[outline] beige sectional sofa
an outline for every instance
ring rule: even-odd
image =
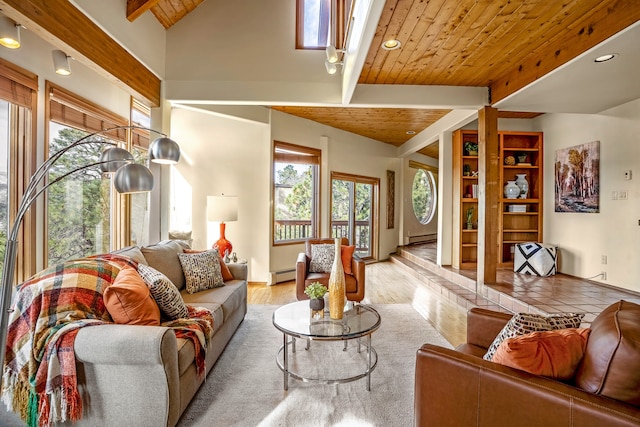
[[[79,331],[75,343],[79,388],[83,398],[83,416],[74,426],[174,426],[205,379],[197,375],[194,359],[195,350],[191,340],[177,339],[173,331],[168,327],[108,324],[83,328]],[[242,321],[247,311],[247,265],[233,264],[228,265],[235,280],[225,281],[225,286],[190,294],[184,290],[185,280],[177,254],[188,248],[184,241],[167,241],[143,248],[131,247],[115,252],[129,256],[162,272],[180,289],[186,304],[208,308],[214,313],[214,333],[206,352],[206,373],[207,375]]]

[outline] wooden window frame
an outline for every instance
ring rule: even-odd
[[[371,219],[372,227],[371,246],[370,251],[371,255],[366,257],[360,257],[365,260],[374,260],[378,259],[378,250],[380,234],[380,226],[379,222],[380,214],[380,179],[378,178],[332,171],[330,178],[330,185],[329,196],[330,200],[329,207],[329,230],[332,231],[333,197],[333,181],[338,180],[351,181],[355,183],[359,183],[372,185],[373,189],[373,199],[371,209]],[[349,244],[355,244],[354,241]]]
[[[50,136],[49,131],[51,121],[67,126],[88,132],[96,132],[113,127],[129,125],[129,120],[69,91],[54,83],[45,81],[45,129],[44,148],[45,158],[49,157]],[[124,229],[128,229],[123,225],[127,217],[123,215],[124,195],[114,194],[111,205],[111,216],[110,233],[112,237],[110,248],[114,250],[122,247],[125,242],[122,238]],[[128,147],[131,139],[131,133],[129,129],[120,129],[115,131],[102,133],[102,135],[110,139],[122,142],[123,146]],[[43,264],[48,266],[48,216],[46,195],[45,195],[43,227],[44,231],[43,252]]]
[[[311,235],[306,238],[316,238],[319,236],[320,224],[320,206],[321,158],[321,150],[304,146],[278,141],[274,141],[273,148],[272,173],[272,190],[271,194],[273,199],[271,216],[272,220],[271,233],[273,246],[281,246],[294,244],[298,244],[306,239],[276,240],[276,205],[275,201],[276,189],[276,179],[275,164],[289,162],[289,163],[313,165],[314,169],[312,185],[313,186],[311,224]],[[287,153],[279,153],[277,149],[289,151]]]
[[[131,223],[133,202],[132,201],[132,194],[125,194],[121,196],[121,207],[119,211],[120,218],[118,220],[121,225],[118,235],[118,247],[123,247],[132,245],[131,232],[132,234],[132,227]],[[132,154],[134,148],[143,150],[148,150],[150,143],[150,131],[143,129],[132,129],[129,133],[130,138],[128,142],[127,148]],[[130,125],[145,126],[134,121],[134,110],[143,115],[150,117],[151,113],[151,108],[131,96],[130,101],[130,116],[129,121]]]
[[[9,181],[8,196],[8,232],[16,218],[17,208],[31,176],[35,172],[37,165],[36,159],[37,103],[39,83],[37,75],[5,60],[0,57],[0,98],[11,103],[14,110],[10,126],[9,147],[9,166],[8,177]],[[37,208],[35,204],[25,215],[18,235],[18,252],[15,271],[16,275],[15,280],[20,283],[37,272],[36,259],[36,228]],[[30,115],[25,114],[23,110],[30,110]]]

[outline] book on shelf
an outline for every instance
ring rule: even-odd
[[[508,212],[514,213],[518,213],[527,212],[527,206],[525,205],[508,205]]]
[[[472,198],[477,199],[478,197],[478,184],[473,184],[472,187]]]

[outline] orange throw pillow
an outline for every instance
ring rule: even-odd
[[[104,290],[103,297],[106,307],[114,322],[120,324],[143,325],[151,325],[156,326],[160,325],[160,311],[158,306],[152,296],[148,287],[135,269],[127,267],[121,270],[116,277],[113,283]]]
[[[342,245],[341,248],[341,258],[345,274],[353,275],[352,268],[352,259],[355,249],[355,245],[350,246],[346,246]]]
[[[574,377],[574,373],[583,357],[590,332],[590,328],[570,328],[564,329],[531,333],[507,339],[501,343],[491,361],[534,374],[561,380],[568,380]]]
[[[228,267],[224,261],[218,250],[218,258],[220,266],[222,277],[224,282],[232,280],[234,280],[234,278]],[[189,249],[184,249],[184,253],[189,254],[204,252],[204,251]]]

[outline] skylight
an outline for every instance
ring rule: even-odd
[[[297,0],[297,34],[296,47],[300,49],[324,49],[329,43],[330,37],[331,5],[331,0]]]

